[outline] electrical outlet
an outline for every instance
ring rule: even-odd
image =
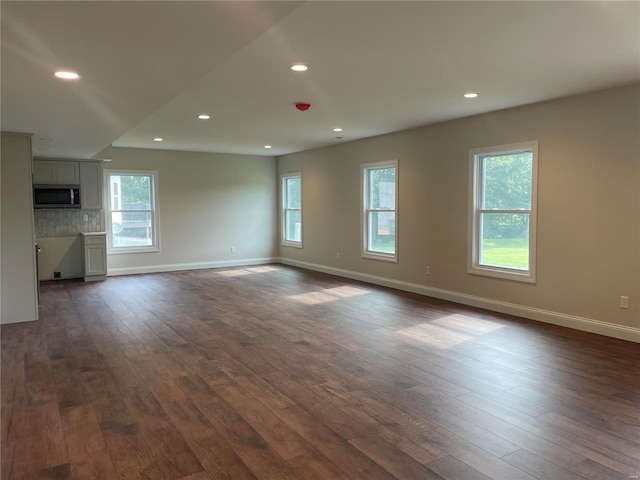
[[[425,275],[430,275],[431,273],[431,271],[430,266],[426,266],[425,271]]]
[[[83,216],[83,220],[84,222],[88,222],[88,214],[84,214]]]
[[[626,296],[621,296],[620,299],[620,308],[624,309],[628,309],[629,307],[629,298]]]
[[[340,252],[336,253],[336,259],[340,259],[340,253],[338,253]]]
[[[230,251],[232,252],[230,253],[236,253],[236,247],[231,247]]]

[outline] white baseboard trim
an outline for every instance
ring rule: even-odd
[[[276,257],[270,257],[268,258],[256,258],[250,259],[192,263],[161,265],[138,267],[114,268],[108,269],[108,276],[113,276],[156,273],[193,270],[204,269],[236,267],[254,265],[260,265],[274,263],[280,263],[280,259]]]
[[[284,258],[279,258],[280,263],[370,283],[467,305],[547,323],[634,342],[640,343],[640,328],[623,326],[597,320],[540,309],[461,293],[367,274],[316,264]]]

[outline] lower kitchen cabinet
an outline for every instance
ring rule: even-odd
[[[107,275],[107,258],[106,233],[101,232],[95,233],[85,233],[81,234],[83,239],[83,272],[85,281],[94,281],[105,280]]]

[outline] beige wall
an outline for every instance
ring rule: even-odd
[[[60,279],[81,278],[84,276],[83,265],[83,252],[82,239],[80,235],[73,236],[49,237],[37,237],[37,243],[41,249],[38,260],[39,280],[45,281],[54,279],[54,272],[60,272]]]
[[[96,158],[112,158],[111,162],[104,163],[104,169],[151,170],[158,172],[159,227],[161,252],[108,255],[108,267],[110,274],[139,272],[221,265],[268,259],[277,256],[276,239],[276,165],[273,157],[200,153],[145,149],[109,148],[98,154]],[[232,246],[236,247],[236,253],[229,252]]]
[[[487,299],[497,306],[504,302],[529,309],[533,319],[547,311],[572,321],[589,320],[626,327],[640,328],[640,84],[515,108],[278,158],[278,173],[303,172],[303,249],[280,247],[280,255],[286,261],[307,263],[349,273],[376,276],[456,294],[458,298],[469,297]],[[469,181],[469,148],[539,140],[538,235],[537,281],[535,285],[471,275],[466,273]],[[360,163],[399,159],[398,264],[360,259]],[[619,309],[619,296],[629,296],[629,309]],[[431,266],[431,276],[425,276],[425,265]]]
[[[31,176],[31,135],[7,133],[3,132],[1,140],[1,252],[0,256],[1,268],[1,283],[0,298],[1,308],[0,323],[9,323],[38,320],[37,308],[33,210]]]

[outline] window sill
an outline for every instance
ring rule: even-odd
[[[398,263],[397,254],[393,255],[368,251],[361,254],[361,258],[365,259],[382,261],[387,262],[394,263]]]
[[[290,242],[281,242],[281,246],[288,247],[297,248],[302,249],[303,247],[302,242],[292,242],[288,241]]]
[[[467,273],[475,275],[497,278],[508,280],[535,284],[536,282],[535,274],[529,271],[523,271],[477,266],[468,269]]]

